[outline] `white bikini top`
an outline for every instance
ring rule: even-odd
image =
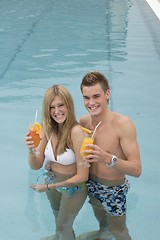
[[[63,165],[70,165],[76,162],[76,160],[75,153],[71,150],[73,149],[68,149],[67,147],[66,151],[63,154],[57,155],[57,161],[55,158],[51,142],[51,139],[50,139],[47,144],[45,150],[44,154],[45,154],[46,159],[53,162],[56,162]]]

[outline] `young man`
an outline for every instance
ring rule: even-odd
[[[94,150],[85,150],[84,152],[90,154],[83,159],[91,164],[90,171],[90,178],[87,185],[91,204],[100,227],[99,234],[99,238],[93,237],[92,235],[92,239],[107,240],[111,240],[114,235],[116,240],[131,240],[126,224],[126,195],[128,191],[129,185],[126,175],[137,177],[141,175],[142,168],[141,163],[139,149],[136,137],[136,130],[132,121],[127,117],[115,112],[111,111],[108,106],[110,95],[110,89],[109,84],[105,76],[99,72],[91,72],[86,74],[82,80],[81,86],[81,90],[83,97],[85,106],[89,113],[87,115],[80,117],[80,125],[93,131],[96,125],[101,121],[101,123],[97,129],[95,137],[94,144],[85,145],[90,147]]]

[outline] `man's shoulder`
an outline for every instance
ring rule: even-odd
[[[90,116],[91,115],[87,114],[85,115],[84,115],[80,117],[80,122],[79,120],[80,124],[80,125],[85,126],[88,122],[89,120],[90,122]]]
[[[120,113],[116,112],[113,112],[114,118],[116,121],[121,123],[124,122],[131,121],[129,117]]]
[[[114,119],[115,126],[122,128],[120,129],[131,127],[135,126],[134,125],[134,124],[130,118],[129,116],[124,115],[120,113],[114,113],[115,116]]]

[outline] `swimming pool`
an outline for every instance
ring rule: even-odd
[[[27,159],[27,150],[24,143],[24,138],[30,124],[34,119],[34,115],[37,108],[41,111],[42,98],[45,90],[51,85],[57,83],[65,85],[71,92],[75,101],[77,118],[85,112],[79,87],[83,75],[90,70],[98,70],[107,75],[110,81],[112,98],[110,106],[112,110],[117,111],[130,116],[136,125],[143,166],[143,175],[137,179],[129,177],[131,183],[131,187],[128,197],[127,223],[133,240],[159,240],[159,229],[160,215],[158,211],[160,200],[159,188],[160,178],[160,163],[159,159],[160,151],[160,130],[159,126],[160,118],[159,108],[160,104],[159,94],[160,84],[160,22],[148,5],[145,0],[106,0],[95,1],[89,0],[81,1],[77,0],[59,1],[50,0],[42,1],[13,0],[8,5],[8,1],[2,0],[0,4],[0,51],[1,55],[0,64],[0,102],[1,116],[0,120],[1,130],[1,179],[0,220],[1,224],[0,233],[0,239],[7,240],[38,240],[43,237],[52,235],[54,228],[54,223],[50,207],[45,195],[33,192],[28,186],[36,180],[40,171],[29,170]],[[76,219],[74,226],[77,235],[87,231],[95,230],[99,227],[87,202]]]

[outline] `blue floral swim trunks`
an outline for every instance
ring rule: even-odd
[[[112,216],[122,216],[126,214],[126,196],[128,192],[128,190],[130,186],[129,182],[125,177],[125,180],[123,184],[122,185],[112,186],[107,186],[100,183],[94,180],[90,179],[88,181],[86,184],[89,194],[89,195],[94,197],[99,200],[107,213]]]

